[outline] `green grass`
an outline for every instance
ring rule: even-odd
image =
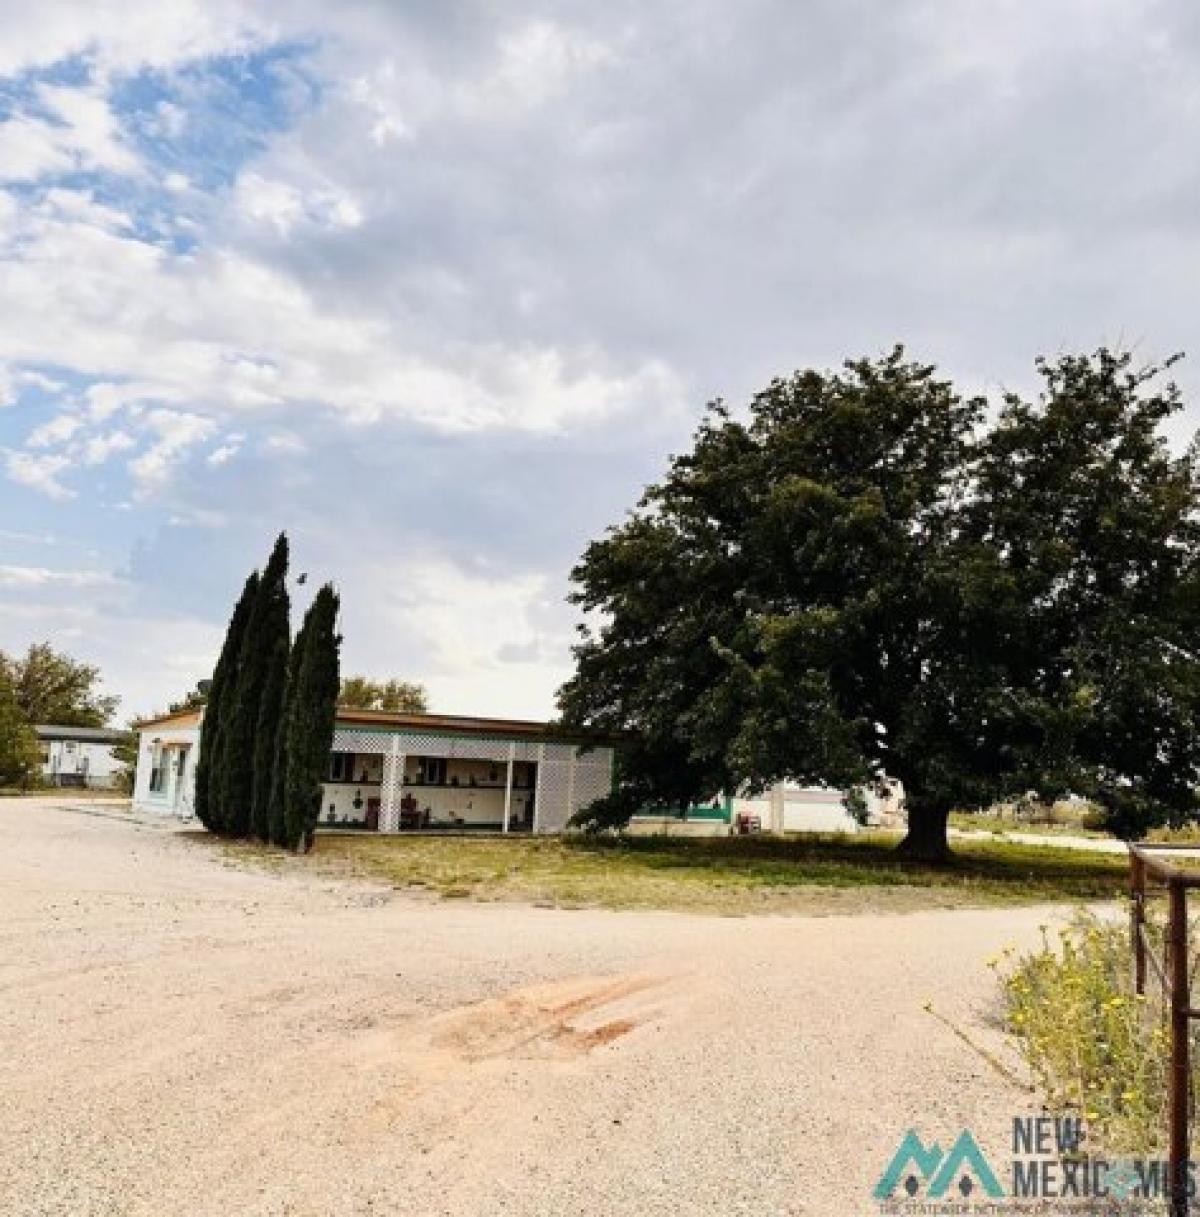
[[[493,839],[319,835],[313,854],[303,859],[247,843],[219,843],[236,862],[279,868],[296,866],[345,877],[362,878],[446,898],[520,901],[566,907],[669,909],[719,913],[855,912],[1102,899],[1124,891],[1127,865],[1123,857],[989,840],[957,843],[953,865],[936,868],[908,862],[895,853],[896,836],[866,833],[856,837],[580,838]]]
[[[1000,835],[1022,833],[1044,836],[1062,835],[1075,837],[1108,838],[1113,834],[1085,827],[1081,824],[1039,822],[1002,817],[985,813],[955,812],[950,815],[949,823],[952,828],[965,831],[988,832]]]

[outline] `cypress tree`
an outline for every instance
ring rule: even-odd
[[[319,813],[334,735],[337,698],[340,686],[339,653],[341,638],[337,633],[338,595],[328,583],[319,590],[308,611],[301,634],[303,640],[295,665],[295,679],[289,691],[285,741],[286,759],[284,786],[284,842],[289,848],[310,850]]]
[[[289,659],[289,639],[286,635],[276,640],[272,648],[260,703],[255,736],[251,822],[251,834],[262,841],[271,841],[271,810],[275,773],[276,749],[283,709]]]
[[[288,547],[286,536],[281,533],[263,572],[242,642],[236,682],[233,688],[227,717],[223,719],[220,782],[218,788],[224,829],[231,837],[244,837],[250,832],[256,744],[260,708],[275,644],[288,630],[288,597],[286,586]]]
[[[309,619],[307,615],[293,642],[287,663],[281,707],[273,739],[273,760],[270,802],[268,817],[268,839],[272,844],[286,845],[288,840],[286,813],[287,738],[292,692],[296,685],[308,635]]]
[[[212,683],[202,723],[200,751],[195,776],[195,808],[198,818],[210,831],[219,832],[223,828],[222,806],[219,795],[222,785],[220,777],[223,727],[229,706],[231,691],[236,682],[238,662],[248,620],[258,593],[259,576],[256,570],[248,577],[230,620],[225,639],[212,676]]]

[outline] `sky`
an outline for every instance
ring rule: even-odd
[[[40,639],[100,667],[122,719],[159,710],[210,672],[241,582],[284,528],[292,541],[296,617],[322,580],[342,592],[343,671],[422,681],[439,712],[548,717],[569,666],[577,614],[565,601],[572,564],[685,444],[708,400],[741,403],[776,375],[904,345],[972,391],[1033,390],[1035,356],[1116,343],[1149,360],[1190,351],[1176,373],[1190,404],[1176,434],[1198,425],[1200,254],[1200,9],[1186,0],[610,0],[609,4],[406,0],[187,0],[0,3],[0,650],[17,651]]]

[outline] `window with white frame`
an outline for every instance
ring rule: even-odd
[[[161,793],[165,791],[166,779],[166,766],[167,754],[165,749],[159,744],[152,745],[149,789],[150,793]]]

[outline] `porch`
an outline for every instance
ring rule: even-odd
[[[551,833],[562,831],[575,813],[612,789],[613,750],[609,742],[567,736],[545,723],[445,715],[413,715],[343,709],[338,716],[318,827],[327,830],[353,830],[382,832]]]
[[[532,833],[535,824],[538,762],[506,757],[496,760],[427,754],[405,755],[393,832],[459,832]],[[329,778],[326,783],[319,829],[345,831],[380,831],[384,824],[384,772],[387,755],[336,750],[332,755]]]

